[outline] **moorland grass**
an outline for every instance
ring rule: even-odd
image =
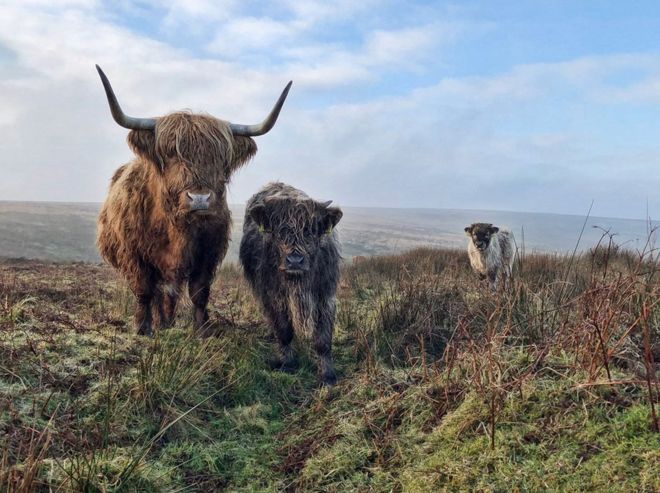
[[[334,351],[340,383],[331,389],[319,387],[309,343],[298,341],[302,367],[294,375],[268,370],[274,341],[237,267],[221,268],[210,303],[218,337],[199,339],[190,332],[189,304],[183,302],[175,327],[148,339],[135,335],[130,325],[132,302],[130,293],[108,268],[86,264],[53,264],[29,261],[5,261],[0,271],[0,491],[512,491],[660,491],[660,434],[653,429],[657,422],[660,296],[657,259],[652,251],[634,253],[605,244],[578,257],[534,254],[521,255],[511,290],[493,293],[472,275],[464,251],[421,249],[397,256],[375,258],[343,268]]]

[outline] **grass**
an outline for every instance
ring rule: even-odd
[[[313,358],[306,342],[299,343],[302,366],[295,375],[268,370],[274,341],[238,269],[230,265],[220,270],[211,301],[211,316],[219,325],[218,337],[197,340],[190,328],[189,305],[182,306],[175,327],[150,340],[135,335],[130,326],[132,303],[130,293],[108,268],[87,264],[59,264],[9,260],[0,265],[0,491],[438,491],[660,491],[660,436],[657,427],[660,296],[657,256],[653,251],[634,253],[605,242],[579,257],[534,254],[521,256],[511,290],[493,294],[474,277],[463,251],[420,249],[398,256],[372,258],[343,270],[334,351],[340,382],[335,388],[319,387]]]

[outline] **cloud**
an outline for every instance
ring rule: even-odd
[[[646,105],[646,104],[655,105],[660,104],[660,72],[647,75],[643,80],[629,84],[623,87],[611,87],[599,88],[594,97],[601,102],[625,104]]]
[[[250,2],[127,2],[72,1],[64,2],[7,3],[0,18],[0,94],[3,170],[0,199],[102,201],[114,168],[131,158],[123,130],[113,123],[93,63],[100,63],[110,78],[125,112],[137,116],[152,116],[183,108],[204,111],[234,122],[256,123],[266,115],[287,80],[294,79],[293,89],[274,131],[257,139],[260,150],[254,161],[237,174],[230,189],[230,200],[241,203],[265,183],[279,178],[301,187],[313,196],[332,199],[343,205],[510,209],[582,213],[593,197],[602,215],[640,216],[648,195],[652,213],[660,213],[660,204],[653,202],[660,187],[660,148],[655,137],[627,142],[617,120],[619,105],[641,105],[658,101],[660,56],[641,53],[578,57],[554,63],[528,63],[486,73],[455,73],[444,65],[444,53],[456,49],[470,28],[469,22],[418,14],[414,8],[399,16],[383,2],[269,2],[259,10]],[[143,24],[126,18],[149,18],[153,29],[142,29]]]
[[[268,18],[244,17],[228,22],[223,29],[207,47],[210,52],[221,53],[234,53],[239,56],[245,49],[259,49],[266,48],[267,52],[271,50],[278,51],[277,45],[295,36],[295,28],[287,23]]]
[[[317,41],[315,30],[319,19],[305,14],[286,21],[265,17],[240,17],[227,22],[217,30],[213,40],[205,46],[207,51],[237,63],[243,63],[247,60],[266,69],[295,73],[297,82],[304,87],[326,89],[360,82],[376,80],[384,74],[399,71],[418,71],[423,62],[432,56],[438,57],[437,50],[441,43],[445,43],[454,38],[458,30],[453,26],[436,23],[398,29],[377,29],[366,32],[360,39],[324,41]]]
[[[373,64],[398,62],[397,63],[428,57],[431,49],[435,47],[441,38],[452,39],[458,30],[452,25],[429,24],[421,27],[407,28],[396,30],[376,30],[369,35],[365,45],[365,62]]]
[[[328,2],[323,0],[310,0],[303,2],[296,0],[284,0],[282,3],[293,15],[296,22],[308,27],[314,26],[320,23],[324,23],[348,19],[355,20],[356,17],[365,14],[372,13],[378,10],[378,6],[386,3],[381,0],[365,0],[358,2],[351,0],[336,0],[332,2]]]
[[[599,214],[638,217],[644,214],[646,198],[650,199],[653,212],[659,207],[653,200],[660,182],[660,149],[651,140],[645,147],[609,145],[604,147],[600,140],[610,129],[598,127],[606,122],[590,122],[594,127],[583,127],[580,121],[591,99],[593,87],[606,87],[610,76],[628,68],[631,58],[605,58],[575,60],[569,63],[524,65],[495,76],[443,79],[439,83],[396,97],[390,96],[364,103],[342,104],[295,116],[302,122],[297,129],[285,129],[288,137],[284,145],[305,141],[306,145],[291,152],[291,162],[279,178],[295,183],[314,194],[323,195],[325,190],[335,190],[334,199],[349,204],[371,206],[447,207],[490,208],[582,213],[594,198]],[[556,115],[546,108],[548,100],[560,110],[560,128],[556,128]],[[246,169],[244,173],[256,179],[258,170]],[[284,157],[286,149],[277,149]]]
[[[150,1],[151,6],[165,10],[165,14],[162,21],[163,29],[175,29],[179,27],[192,28],[203,28],[225,20],[229,19],[234,15],[240,4],[239,0],[168,0],[162,1]]]

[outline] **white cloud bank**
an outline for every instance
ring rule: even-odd
[[[258,140],[260,151],[255,160],[235,177],[230,200],[242,202],[269,180],[281,179],[303,188],[312,195],[347,205],[505,209],[582,213],[595,198],[597,215],[642,217],[648,197],[651,215],[660,216],[660,138],[651,138],[652,128],[617,127],[617,115],[655,111],[660,100],[660,57],[649,53],[583,57],[563,62],[519,65],[494,75],[443,76],[443,56],[469,28],[464,22],[408,14],[396,23],[378,2],[273,2],[250,13],[242,2],[179,1],[106,4],[98,1],[2,2],[0,21],[0,146],[3,174],[0,184],[0,199],[29,200],[102,201],[113,169],[132,157],[124,141],[126,132],[113,123],[93,64],[99,63],[109,76],[127,113],[149,117],[184,107],[232,120],[250,124],[262,119],[289,78],[295,83],[275,130]]]

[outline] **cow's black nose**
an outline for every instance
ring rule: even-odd
[[[286,256],[286,260],[287,268],[292,269],[298,269],[302,267],[304,260],[304,256],[296,252],[293,253]]]

